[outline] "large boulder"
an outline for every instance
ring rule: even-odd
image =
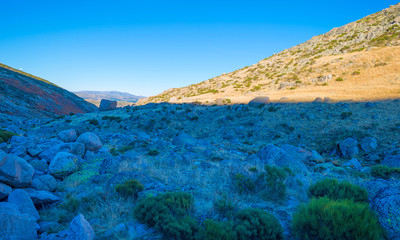
[[[362,150],[368,153],[375,151],[378,145],[377,143],[377,139],[370,137],[366,137],[362,139],[361,138],[361,143],[360,145]]]
[[[68,142],[70,143],[66,143],[58,144],[46,150],[39,154],[39,157],[49,162],[56,156],[58,152],[67,152],[75,155],[81,157],[83,157],[85,153],[85,146],[83,143],[77,142]]]
[[[276,166],[281,167],[288,167],[297,172],[309,172],[305,166],[303,157],[299,157],[304,155],[300,152],[296,151],[292,155],[281,148],[276,146],[272,144],[268,144],[257,153],[256,155],[264,164]]]
[[[400,238],[400,191],[399,186],[393,186],[387,185],[381,187],[372,198],[371,207],[375,210],[378,215],[380,223],[387,233],[389,239],[394,240],[399,240]]]
[[[251,101],[247,104],[252,105],[267,104],[271,102],[270,101],[269,97],[265,96],[263,97],[259,96],[261,97],[257,97],[251,100]]]
[[[0,150],[0,182],[6,183],[8,185],[19,188],[28,187],[31,185],[32,179],[34,172],[34,168],[28,163],[25,160],[14,155],[7,154]]]
[[[391,167],[400,167],[400,155],[392,155],[394,156],[389,156],[385,157],[383,161],[381,161],[381,164]]]
[[[84,144],[87,150],[92,151],[97,151],[102,148],[102,144],[98,136],[95,134],[91,132],[86,132],[82,134],[81,134],[76,141]]]
[[[50,163],[49,168],[49,173],[54,176],[58,178],[62,178],[67,176],[77,171],[79,167],[77,163],[78,159],[75,155],[67,152],[59,152]]]
[[[50,191],[51,192],[55,190],[57,186],[57,182],[55,178],[53,176],[49,175],[42,175],[35,177],[32,182],[32,187],[38,190],[46,191]]]
[[[17,189],[15,190],[9,194],[8,198],[8,202],[17,205],[18,208],[20,212],[24,214],[24,213],[28,214],[32,216],[37,220],[40,218],[39,214],[34,205],[31,199],[28,194],[28,193],[21,189]]]
[[[70,226],[66,240],[92,240],[96,237],[95,236],[94,232],[90,224],[87,222],[82,214],[80,214],[74,218],[70,224]]]
[[[305,163],[309,162],[309,160],[313,157],[313,153],[312,152],[305,149],[288,144],[285,144],[281,146],[281,149],[285,151],[286,153],[290,155],[296,159],[301,161]]]
[[[104,99],[102,99],[100,103],[100,105],[99,110],[102,111],[107,111],[116,109],[117,105],[117,101],[113,101]]]
[[[1,183],[0,184],[0,200],[1,200],[7,197],[9,194],[10,193],[12,192],[12,188],[9,186],[5,184]]]
[[[30,188],[25,188],[27,189],[24,189],[28,194],[32,200],[33,204],[38,207],[42,207],[45,205],[47,205],[55,203],[61,201],[61,199],[57,196],[50,192],[46,191],[41,191]]]
[[[0,202],[0,233],[1,239],[8,240],[32,240],[37,239],[36,222],[36,218],[29,214],[22,214],[18,209],[17,205],[11,203],[5,202]]]
[[[69,129],[67,130],[62,131],[58,134],[58,138],[64,142],[74,142],[77,138],[77,132],[73,129]]]
[[[351,158],[358,154],[359,153],[358,146],[357,147],[358,142],[356,139],[352,138],[347,138],[339,143],[339,147],[341,152],[344,157],[347,157]]]

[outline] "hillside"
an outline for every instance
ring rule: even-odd
[[[87,102],[70,92],[48,81],[18,70],[2,64],[0,66],[0,113],[4,113],[24,117],[31,117],[35,118],[48,117],[59,115],[66,115],[72,113],[84,113],[96,111],[97,107]]]
[[[141,96],[137,96],[129,93],[116,91],[79,91],[73,93],[82,98],[88,102],[93,104],[99,107],[102,99],[117,101],[117,107],[122,107],[129,106],[135,103],[139,100],[146,97]]]
[[[271,100],[291,102],[300,101],[312,101],[318,97],[328,97],[334,100],[352,100],[359,101],[400,98],[400,4],[398,4],[339,28],[335,28],[325,34],[314,37],[308,41],[262,60],[256,64],[195,84],[186,87],[169,89],[160,94],[139,101],[140,105],[151,102],[171,102],[175,103],[192,102],[198,102],[212,104],[218,99],[222,99],[226,102],[239,103],[245,103],[257,96],[269,96]]]

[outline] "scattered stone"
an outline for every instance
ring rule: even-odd
[[[64,142],[66,143],[69,142],[74,142],[77,138],[77,134],[75,130],[74,129],[71,129],[62,131],[58,134],[58,138]]]
[[[97,151],[102,148],[102,144],[100,140],[97,135],[91,132],[88,132],[81,134],[76,141],[84,144],[87,150],[96,152]]]
[[[58,178],[62,178],[67,176],[77,171],[78,167],[77,162],[78,160],[76,156],[70,153],[66,152],[59,152],[50,163],[49,168],[49,173],[54,176]]]
[[[16,155],[17,156],[23,158],[26,156],[27,152],[27,150],[25,146],[19,145],[18,146],[12,149],[11,148],[10,154]]]
[[[39,214],[36,209],[31,199],[28,194],[28,193],[21,189],[17,189],[15,190],[9,194],[8,198],[8,202],[16,205],[21,213],[25,214],[23,213],[29,214],[32,216],[37,220],[40,218]]]
[[[324,100],[320,97],[316,97],[318,98],[314,98],[316,99],[312,102],[315,103],[322,103],[323,101]]]
[[[87,222],[82,214],[80,214],[74,218],[70,224],[70,226],[66,240],[92,240],[96,237],[95,236],[94,232],[90,224]]]
[[[374,138],[370,137],[366,137],[366,138],[361,139],[361,149],[366,152],[369,153],[375,151],[377,147],[377,140]]]
[[[51,192],[55,190],[57,186],[57,182],[55,178],[53,176],[49,175],[42,175],[34,178],[32,182],[32,187],[38,190]]]
[[[9,194],[10,193],[12,192],[12,188],[9,186],[5,184],[1,183],[0,184],[0,200],[1,200],[7,197]]]
[[[359,151],[358,148],[357,143],[358,145],[358,141],[353,138],[348,138],[339,143],[339,147],[343,156],[346,157],[352,158],[353,156],[357,155]]]
[[[100,103],[100,105],[99,110],[102,111],[106,111],[115,110],[117,106],[117,101],[113,101],[104,99],[102,99]]]
[[[32,240],[37,239],[36,222],[36,218],[29,214],[22,214],[18,209],[17,205],[11,203],[5,202],[0,202],[0,233],[1,239],[8,240]]]
[[[7,154],[0,150],[0,182],[6,183],[8,185],[19,188],[28,187],[31,185],[32,179],[34,172],[34,168],[28,163],[25,160],[14,155]]]

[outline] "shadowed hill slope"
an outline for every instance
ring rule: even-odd
[[[2,64],[0,67],[0,113],[4,113],[18,116],[39,118],[44,117],[50,117],[58,115],[64,115],[72,113],[85,113],[95,111],[97,107],[87,102],[70,92],[61,88],[54,84],[45,80],[23,72],[12,68]]]
[[[188,102],[215,103],[218,98],[234,103],[245,103],[255,97],[268,95],[273,101],[312,101],[317,97],[329,97],[335,100],[355,100],[359,101],[398,98],[400,98],[400,4],[397,4],[360,20],[332,30],[325,34],[314,37],[306,42],[283,51],[261,61],[256,64],[195,84],[186,87],[169,89],[161,94],[138,101],[142,104],[150,102],[170,102],[177,103]]]

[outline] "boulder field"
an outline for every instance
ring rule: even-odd
[[[392,110],[400,108],[400,101],[394,100],[369,103],[351,102],[329,103],[322,102],[306,103],[272,103],[267,99],[258,99],[251,104],[211,106],[186,104],[150,104],[106,111],[44,119],[22,119],[7,115],[0,115],[0,128],[15,134],[0,143],[0,236],[4,239],[41,239],[46,240],[69,239],[173,239],[163,226],[142,221],[135,207],[145,199],[164,199],[166,193],[175,192],[189,194],[194,199],[188,210],[200,229],[208,225],[210,219],[221,222],[230,220],[229,211],[238,211],[249,208],[260,209],[276,218],[282,227],[283,239],[297,239],[292,224],[292,217],[299,208],[311,201],[310,186],[323,179],[336,179],[365,189],[368,193],[367,202],[389,239],[398,240],[400,235],[400,221],[398,217],[400,206],[399,180],[400,170],[400,112]]]

